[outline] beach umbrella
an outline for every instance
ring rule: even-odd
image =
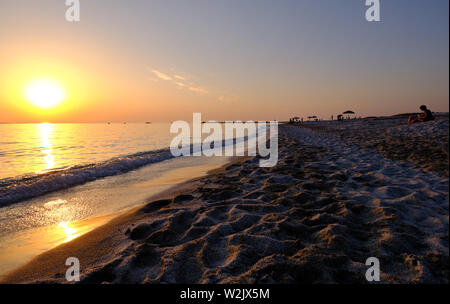
[[[356,113],[350,110],[347,111],[343,112],[343,114],[354,114]]]

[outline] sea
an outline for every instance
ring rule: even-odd
[[[0,124],[0,275],[22,264],[34,256],[60,244],[71,240],[103,224],[119,213],[148,202],[151,197],[181,182],[206,174],[206,169],[219,167],[229,161],[231,157],[174,157],[169,148],[170,143],[176,134],[170,134],[170,123],[113,123],[65,124],[39,123],[41,124]]]

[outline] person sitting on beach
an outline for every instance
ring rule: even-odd
[[[423,105],[419,107],[421,108],[419,109],[423,111],[423,114],[417,115],[410,115],[408,120],[408,124],[412,124],[422,122],[431,121],[435,119],[431,111],[424,105]]]

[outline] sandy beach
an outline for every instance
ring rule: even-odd
[[[381,283],[448,283],[449,255],[448,138],[449,116],[427,123],[408,125],[401,119],[371,119],[310,123],[298,125],[281,125],[279,131],[279,162],[274,168],[260,168],[257,157],[241,157],[208,175],[168,190],[154,197],[143,207],[135,209],[84,235],[42,254],[5,276],[2,283],[65,283],[66,257],[78,257],[81,265],[81,283],[365,283],[366,259],[374,256],[380,260]]]

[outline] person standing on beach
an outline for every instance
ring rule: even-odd
[[[421,107],[420,105],[420,110],[422,110],[423,114],[417,116],[413,115],[410,115],[408,120],[408,124],[412,124],[422,122],[431,121],[435,119],[431,111],[424,105],[422,105]]]

